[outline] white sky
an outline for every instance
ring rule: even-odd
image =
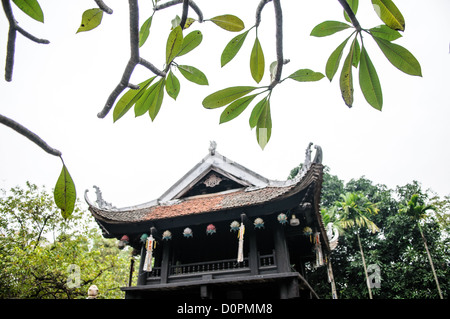
[[[94,198],[93,184],[100,187],[106,200],[119,207],[139,204],[157,198],[207,154],[210,140],[216,140],[220,153],[268,178],[285,180],[292,168],[303,161],[305,148],[310,141],[323,147],[324,163],[330,167],[332,173],[347,181],[364,175],[373,181],[393,187],[417,180],[442,195],[450,194],[450,154],[448,145],[450,105],[449,73],[450,69],[450,1],[395,0],[406,20],[405,36],[395,42],[411,51],[421,63],[423,78],[413,77],[396,70],[385,58],[369,37],[364,37],[368,52],[378,72],[383,90],[384,104],[382,113],[372,109],[360,92],[355,72],[355,102],[352,110],[346,107],[340,95],[337,75],[331,84],[326,78],[316,83],[284,82],[273,91],[271,102],[273,128],[271,140],[263,152],[248,124],[251,107],[233,121],[219,125],[221,110],[205,110],[201,104],[204,97],[222,88],[238,85],[256,85],[250,77],[249,58],[255,32],[250,32],[242,49],[230,64],[220,69],[220,54],[230,39],[237,35],[223,30],[210,23],[192,25],[191,30],[200,29],[204,35],[202,44],[195,50],[175,61],[197,67],[207,75],[210,85],[206,87],[190,83],[177,73],[181,86],[181,92],[176,102],[166,95],[160,113],[153,123],[147,114],[135,120],[133,110],[116,123],[112,122],[112,112],[104,119],[96,118],[107,98],[119,81],[129,57],[128,4],[123,0],[105,0],[114,11],[113,15],[104,15],[101,26],[92,31],[76,34],[84,10],[95,7],[95,1],[81,0],[74,1],[40,0],[45,16],[45,24],[32,21],[13,6],[16,17],[21,26],[35,35],[52,41],[50,45],[39,45],[17,35],[13,83],[3,81],[3,66],[0,84],[0,113],[21,123],[39,135],[53,147],[62,151],[65,162],[76,184],[78,196],[83,200],[84,189],[90,189],[90,197]],[[325,20],[343,20],[342,9],[337,1],[283,1],[284,23],[284,56],[292,61],[283,69],[283,78],[303,67],[323,72],[330,53],[349,35],[348,30],[327,38],[313,38],[308,35],[314,26]],[[52,190],[61,171],[61,162],[9,128],[0,125],[0,188],[6,189],[29,181]],[[140,51],[143,57],[162,69],[170,19],[181,12],[181,5],[156,13],[149,41]],[[206,19],[225,13],[235,14],[243,19],[247,28],[254,24],[254,11],[259,0],[237,1],[196,0]],[[263,11],[262,23],[258,32],[268,66],[275,59],[273,6],[270,2]],[[361,1],[357,16],[363,27],[368,28],[381,24],[368,1]],[[7,22],[3,15],[0,19],[0,57],[3,65],[6,54]],[[153,75],[146,69],[138,65],[132,79],[137,84]],[[150,1],[140,1],[140,25],[151,13]],[[269,73],[267,68],[261,85],[269,84]]]

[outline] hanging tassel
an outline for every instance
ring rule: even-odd
[[[156,247],[156,242],[151,234],[150,235],[147,239],[146,244],[146,253],[145,260],[143,268],[143,271],[150,272],[152,271],[153,248]]]
[[[240,229],[238,235],[239,240],[238,253],[237,262],[243,262],[244,258],[243,249],[244,239],[245,227],[243,223],[241,223]]]

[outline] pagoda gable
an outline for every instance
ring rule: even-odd
[[[193,196],[200,195],[210,194],[250,187],[254,187],[259,188],[269,186],[270,180],[235,162],[218,153],[215,149],[215,142],[211,142],[211,146],[209,150],[209,154],[205,157],[179,180],[163,194],[159,197],[158,202],[162,203]]]

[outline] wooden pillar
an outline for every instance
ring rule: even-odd
[[[165,241],[163,244],[163,248],[161,266],[161,271],[160,275],[161,279],[161,283],[167,283],[170,267],[169,263],[170,259],[170,251],[171,241]]]
[[[137,281],[137,285],[146,285],[147,273],[143,271],[143,268],[145,260],[146,253],[145,244],[143,244],[141,248],[141,254],[139,267],[139,271]]]
[[[259,272],[259,264],[258,251],[256,237],[256,233],[254,229],[250,229],[249,234],[249,254],[248,256],[249,264],[251,275],[257,275]]]
[[[287,272],[291,272],[290,265],[290,258],[285,236],[284,229],[280,223],[274,227],[274,241],[275,255],[277,267],[279,273]]]

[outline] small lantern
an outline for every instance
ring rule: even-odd
[[[300,225],[300,222],[298,218],[296,218],[296,217],[293,213],[291,217],[290,224],[292,226],[296,226]]]
[[[184,229],[183,234],[184,237],[187,238],[193,237],[193,234],[192,229],[191,229],[188,227]]]
[[[303,229],[303,233],[305,236],[309,236],[310,238],[310,242],[312,242],[312,236],[311,238],[312,233],[312,229],[310,227],[306,227]]]
[[[170,231],[168,230],[167,230],[163,232],[162,239],[165,240],[170,240],[172,237],[172,235]]]
[[[288,219],[286,214],[282,213],[280,213],[277,217],[278,222],[284,225],[285,224],[288,222]]]
[[[125,248],[125,247],[129,242],[129,237],[127,235],[123,235],[118,244],[118,248],[121,250]]]
[[[216,233],[216,228],[213,224],[209,224],[206,229],[206,233],[209,235],[211,235],[215,233]]]
[[[307,236],[308,236],[312,235],[312,229],[309,227],[305,227],[303,230],[304,235]]]
[[[239,222],[235,220],[236,221],[233,221],[230,225],[230,231],[238,231],[240,226],[240,223]]]
[[[262,218],[256,218],[254,222],[254,225],[256,229],[264,228],[264,222]]]
[[[141,242],[145,244],[146,241],[148,237],[149,236],[145,233],[141,235],[140,240]]]

